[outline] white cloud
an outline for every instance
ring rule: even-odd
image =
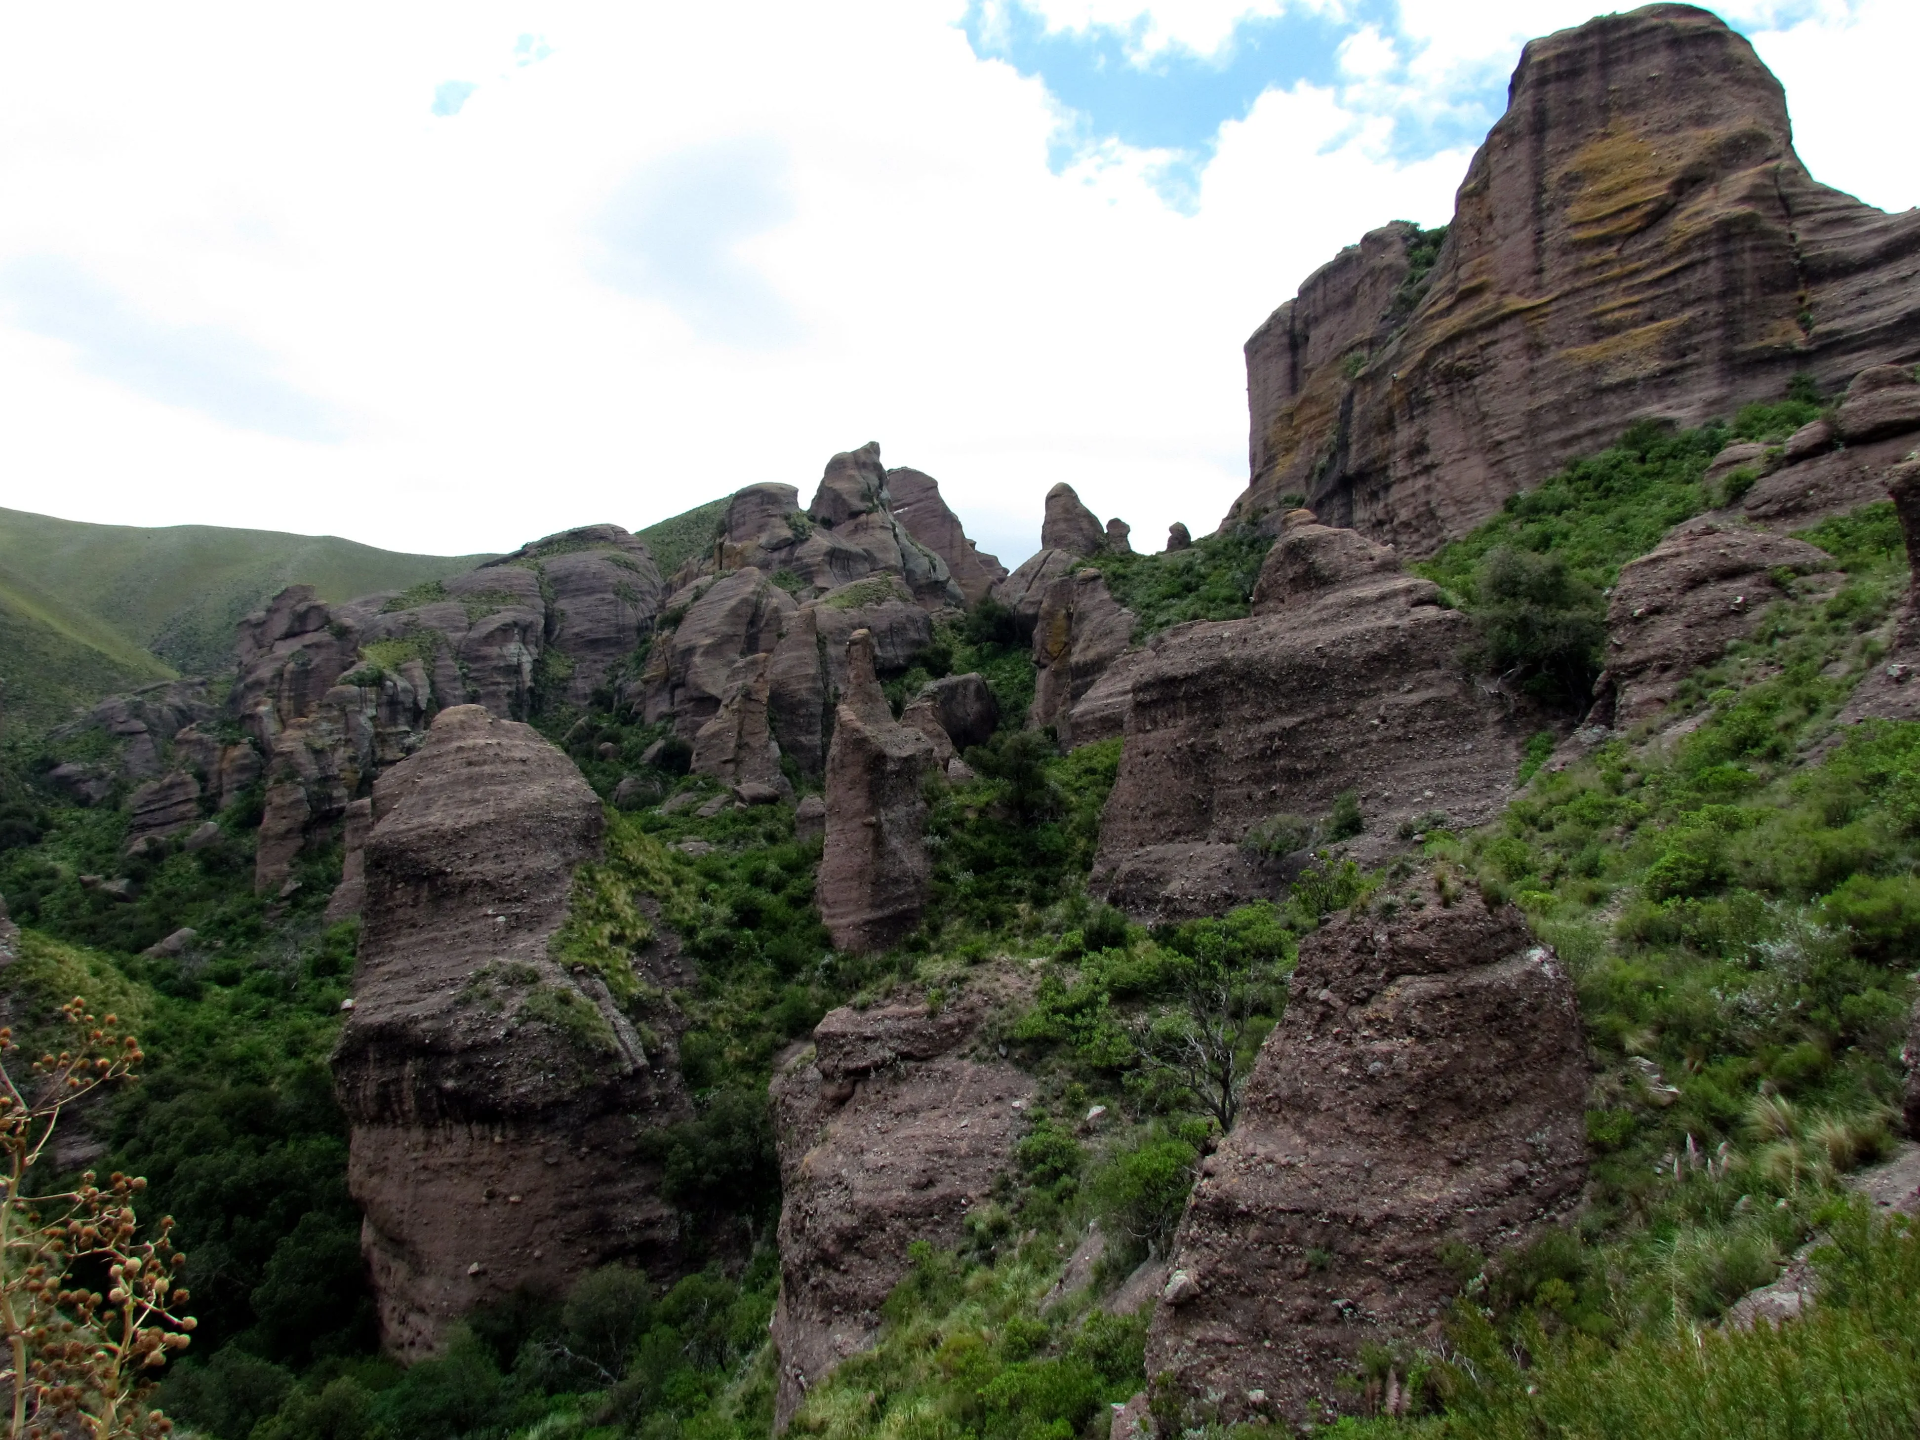
[[[888,460],[934,473],[982,545],[1015,562],[1036,542],[1043,493],[1062,478],[1153,546],[1173,519],[1210,529],[1245,481],[1244,342],[1248,333],[1339,247],[1388,219],[1445,220],[1467,152],[1401,165],[1390,156],[1386,122],[1313,87],[1270,93],[1224,131],[1190,217],[1172,213],[1148,184],[1154,157],[1109,146],[1058,176],[1045,163],[1056,116],[1042,84],[975,56],[957,26],[960,0],[853,0],[833,6],[566,6],[448,2],[402,6],[37,7],[16,13],[0,69],[0,265],[51,255],[139,317],[146,335],[220,335],[236,365],[337,418],[338,440],[262,433],[217,408],[155,393],[49,328],[0,323],[0,504],[121,523],[209,522],[343,534],[400,549],[501,550],[550,530],[605,518],[634,528],[756,480],[811,485],[831,452],[878,438]],[[1407,0],[1413,39],[1429,41],[1406,81],[1509,64],[1538,4],[1454,19],[1462,39]],[[1155,13],[1154,33],[1204,51],[1250,6],[1223,3]],[[1847,107],[1845,90],[1811,80],[1795,111],[1811,161],[1825,106]],[[435,88],[452,75],[477,84],[456,117],[431,114]]]

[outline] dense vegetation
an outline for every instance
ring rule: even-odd
[[[1496,822],[1470,834],[1430,828],[1416,851],[1371,875],[1327,852],[1273,903],[1150,932],[1087,897],[1084,884],[1119,742],[1059,753],[1049,737],[1022,729],[1033,672],[1004,609],[980,605],[887,685],[897,707],[930,677],[980,669],[1002,706],[1001,732],[965,755],[977,778],[930,794],[935,896],[928,923],[893,954],[863,961],[834,954],[812,900],[819,845],[796,839],[791,804],[698,815],[657,802],[715,788],[606,691],[585,711],[550,706],[535,718],[610,805],[607,859],[579,874],[565,953],[580,964],[614,968],[637,931],[631,893],[651,895],[693,967],[680,1060],[697,1114],[657,1138],[669,1199],[688,1215],[692,1268],[667,1286],[612,1266],[560,1296],[523,1296],[470,1318],[441,1357],[403,1372],[377,1355],[344,1170],[345,1131],[325,1069],[352,963],[355,929],[321,921],[338,853],[309,856],[288,899],[250,892],[257,791],[223,812],[216,844],[121,860],[124,815],[57,804],[35,777],[100,737],[9,747],[0,774],[0,891],[27,932],[7,987],[17,1024],[76,991],[118,1008],[146,1041],[147,1079],[85,1122],[115,1165],[151,1179],[147,1213],[176,1215],[202,1328],[162,1394],[175,1419],[219,1440],[580,1440],[761,1437],[770,1423],[775,1374],[765,1332],[778,1284],[771,1230],[780,1198],[764,1089],[776,1055],[836,1003],[867,1003],[903,986],[936,999],[985,966],[1018,965],[1033,989],[1002,1041],[1037,1084],[1014,1166],[951,1252],[916,1244],[875,1346],[814,1389],[794,1424],[805,1435],[1072,1440],[1142,1388],[1146,1312],[1127,1280],[1170,1243],[1199,1155],[1234,1117],[1238,1083],[1281,1013],[1299,940],[1338,908],[1389,914],[1420,874],[1521,906],[1574,974],[1597,1072],[1587,1118],[1593,1182],[1578,1222],[1513,1255],[1454,1254],[1462,1298],[1440,1348],[1373,1355],[1353,1378],[1352,1410],[1377,1413],[1392,1369],[1410,1413],[1342,1421],[1346,1433],[1523,1436],[1912,1434],[1920,1368],[1920,1237],[1847,1203],[1846,1174],[1890,1152],[1920,910],[1920,725],[1871,724],[1832,738],[1832,718],[1881,649],[1908,570],[1898,525],[1884,502],[1803,532],[1848,572],[1844,585],[1795,582],[1751,640],[1686,682],[1670,716],[1687,725],[1570,751],[1548,733],[1529,751],[1527,787]],[[1426,568],[1480,622],[1486,657],[1576,710],[1591,679],[1603,589],[1673,523],[1715,504],[1700,476],[1729,434],[1774,441],[1820,408],[1804,394],[1695,432],[1637,429],[1509,506]],[[1235,531],[1174,555],[1096,560],[1147,634],[1182,620],[1242,615],[1267,541]],[[1728,1305],[1821,1237],[1822,1306],[1781,1332],[1718,1332]],[[139,953],[184,923],[199,937],[173,959]],[[129,899],[105,891],[101,875],[129,877]]]

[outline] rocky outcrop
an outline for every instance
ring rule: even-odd
[[[993,585],[1009,573],[996,557],[981,551],[964,533],[961,523],[940,494],[934,478],[911,468],[892,468],[885,473],[893,513],[915,541],[940,556],[967,606],[975,605],[990,593]]]
[[[1176,553],[1190,548],[1192,544],[1190,531],[1184,523],[1176,521],[1171,524],[1164,553]]]
[[[1024,562],[992,589],[991,598],[1013,612],[1017,636],[1024,641],[1030,638],[1038,621],[1040,608],[1049,589],[1055,582],[1072,574],[1080,567],[1075,553],[1063,549],[1050,548],[1041,550]]]
[[[923,731],[939,750],[944,740],[947,752],[939,757],[943,763],[952,753],[986,743],[998,728],[1000,716],[997,703],[983,677],[976,672],[932,681],[902,710],[901,723]]]
[[[127,802],[129,817],[124,847],[130,852],[141,852],[153,841],[195,825],[201,820],[201,786],[192,775],[183,771],[174,771],[134,789]]]
[[[1137,616],[1114,599],[1100,570],[1087,568],[1053,582],[1042,599],[1032,640],[1032,657],[1037,671],[1034,696],[1027,723],[1034,728],[1054,726],[1063,750],[1085,742],[1074,732],[1074,708],[1129,647]]]
[[[807,515],[814,529],[794,554],[793,569],[820,593],[879,573],[899,576],[917,602],[930,610],[964,604],[964,597],[938,552],[914,539],[890,508],[891,498],[878,444],[871,442],[857,450],[835,455],[828,464]]]
[[[346,808],[344,817],[342,873],[325,911],[325,919],[330,924],[359,917],[364,910],[366,889],[365,868],[365,847],[372,828],[372,799],[368,797],[353,801]]]
[[[1728,446],[1714,461],[1706,477],[1710,485],[1744,467],[1753,479],[1734,500],[1734,513],[1773,531],[1801,528],[1879,499],[1895,472],[1920,446],[1920,387],[1904,367],[1871,367],[1855,377],[1834,417],[1818,419],[1801,428],[1782,446]]]
[[[1252,831],[1275,816],[1325,817],[1342,791],[1356,791],[1365,826],[1352,851],[1367,863],[1394,849],[1398,824],[1439,809],[1457,826],[1479,823],[1503,804],[1518,761],[1517,737],[1506,697],[1464,675],[1458,657],[1474,638],[1469,620],[1441,604],[1436,586],[1400,571],[1391,551],[1298,511],[1265,559],[1249,619],[1185,625],[1164,634],[1138,659],[1127,695],[1126,741],[1115,786],[1104,813],[1092,884],[1136,917],[1173,918],[1212,913],[1274,893],[1278,885]]]
[[[839,705],[826,767],[824,848],[816,886],[821,916],[837,949],[860,953],[877,952],[897,942],[919,923],[928,893],[930,870],[924,835],[927,807],[921,792],[921,779],[934,763],[934,748],[920,731],[895,722],[874,672],[872,636],[865,630],[855,632],[847,644],[848,684]]]
[[[864,1010],[836,1009],[816,1028],[813,1047],[782,1065],[771,1086],[784,1197],[778,1235],[783,1283],[771,1330],[780,1368],[775,1431],[784,1430],[810,1389],[845,1358],[870,1346],[879,1327],[879,1307],[908,1269],[907,1247],[918,1239],[943,1248],[958,1243],[969,1208],[986,1203],[996,1177],[1008,1168],[1020,1117],[1033,1092],[1032,1078],[997,1058],[980,1043],[983,1029],[1006,997],[985,983],[930,1013],[924,999],[910,995]]]
[[[736,661],[721,700],[720,708],[694,738],[691,772],[711,776],[731,786],[759,784],[790,792],[792,788],[780,769],[780,752],[769,725],[769,653],[761,653]]]
[[[1844,725],[1871,718],[1905,721],[1920,720],[1920,459],[1895,466],[1888,479],[1887,491],[1897,510],[1913,577],[1895,619],[1891,647],[1859,683],[1837,720]]]
[[[1084,557],[1097,554],[1105,547],[1107,533],[1097,516],[1082,503],[1071,485],[1061,482],[1054,485],[1046,496],[1041,540],[1042,550],[1062,550],[1071,555]]]
[[[1393,920],[1341,917],[1303,942],[1285,1017],[1261,1048],[1237,1124],[1203,1165],[1176,1240],[1172,1273],[1150,1328],[1146,1368],[1191,1408],[1219,1421],[1320,1422],[1352,1405],[1338,1382],[1355,1372],[1366,1345],[1437,1341],[1458,1281],[1439,1257],[1449,1243],[1488,1254],[1516,1244],[1569,1213],[1585,1180],[1585,1045],[1571,983],[1550,951],[1534,944],[1517,909],[1488,910],[1475,898],[1447,907],[1429,890],[1422,909]]]
[[[834,709],[848,685],[847,642],[857,630],[869,632],[876,671],[890,676],[902,672],[931,643],[933,631],[929,612],[917,604],[897,576],[876,575],[829,592],[806,604],[789,620],[774,655],[771,678],[775,734],[784,749],[809,774],[819,774],[825,760]]]
[[[1508,108],[1470,164],[1443,247],[1403,225],[1377,230],[1314,276],[1248,342],[1251,483],[1230,512],[1230,523],[1260,520],[1299,494],[1322,515],[1417,554],[1463,532],[1573,457],[1609,445],[1631,420],[1652,415],[1692,425],[1780,395],[1795,371],[1834,388],[1869,364],[1920,359],[1920,211],[1889,216],[1811,180],[1793,151],[1784,94],[1746,41],[1705,10],[1662,3],[1596,20],[1528,44],[1513,78]]]
[[[1765,606],[1786,594],[1781,578],[1831,569],[1831,556],[1803,541],[1704,518],[1677,525],[1653,551],[1623,566],[1608,604],[1608,671],[1596,688],[1602,697],[1600,718],[1625,727],[1656,714],[1671,700],[1680,681],[1697,668],[1718,658],[1730,643],[1754,634]]]
[[[585,1270],[618,1258],[658,1263],[671,1258],[677,1220],[656,1194],[658,1171],[637,1152],[646,1128],[690,1115],[674,1052],[675,1016],[663,1007],[647,1016],[650,1050],[609,986],[623,979],[561,966],[548,947],[566,917],[577,865],[600,856],[601,805],[569,761],[530,728],[471,705],[440,711],[423,748],[376,781],[365,855],[366,900],[353,1007],[332,1058],[336,1088],[351,1127],[348,1186],[365,1213],[363,1236],[387,1350],[409,1360],[430,1352],[453,1319],[522,1288],[554,1295]]]
[[[695,583],[668,600],[664,620],[672,627],[654,641],[642,679],[642,713],[648,724],[670,719],[677,735],[691,742],[716,713],[736,662],[744,656],[773,652],[788,619],[799,608],[793,598],[756,569],[746,568]]]

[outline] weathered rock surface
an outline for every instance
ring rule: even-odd
[[[174,771],[135,789],[128,798],[129,819],[125,844],[130,851],[142,846],[147,842],[193,826],[201,819],[201,787],[192,775],[182,771]]]
[[[1336,1383],[1356,1370],[1363,1345],[1436,1339],[1457,1284],[1436,1253],[1450,1241],[1492,1254],[1570,1212],[1585,1179],[1585,1049],[1573,988],[1551,952],[1534,944],[1517,909],[1490,912],[1474,898],[1444,909],[1433,896],[1425,909],[1392,921],[1342,917],[1303,942],[1286,1015],[1259,1054],[1238,1123],[1203,1166],[1176,1241],[1173,1271],[1149,1332],[1147,1370],[1224,1421],[1270,1418],[1297,1425],[1318,1405],[1335,1414],[1351,1405]]]
[[[978,604],[1008,572],[995,556],[982,552],[964,533],[961,522],[943,499],[934,478],[912,468],[892,468],[885,473],[893,513],[915,541],[936,553],[943,560],[966,605]]]
[[[905,997],[862,1011],[836,1009],[816,1029],[814,1047],[784,1064],[771,1087],[785,1197],[778,1231],[783,1285],[771,1329],[780,1367],[775,1428],[783,1431],[811,1388],[843,1360],[873,1343],[881,1304],[906,1272],[908,1243],[922,1239],[938,1247],[958,1243],[969,1207],[985,1202],[996,1176],[1008,1168],[1022,1110],[1013,1104],[1031,1097],[1033,1080],[979,1046],[980,1032],[1004,997],[985,986],[967,991],[932,1016],[919,997]]]
[[[1053,725],[1065,750],[1083,742],[1073,731],[1073,708],[1129,647],[1137,616],[1114,599],[1100,570],[1087,568],[1055,581],[1047,590],[1041,604],[1032,640],[1032,655],[1037,671],[1034,697],[1027,722],[1035,728]]]
[[[1164,553],[1176,553],[1191,547],[1192,539],[1188,527],[1182,522],[1175,521],[1171,524]]]
[[[951,749],[960,751],[988,742],[998,727],[1000,718],[998,705],[983,676],[976,672],[943,678],[928,683],[903,712],[901,722],[925,730],[927,722],[937,728],[949,741]]]
[[[816,885],[821,917],[837,948],[858,953],[880,951],[899,940],[919,923],[928,893],[930,870],[924,834],[927,809],[920,780],[934,763],[934,749],[922,733],[895,721],[874,672],[872,637],[861,629],[847,642],[848,685],[835,714],[835,727],[827,761],[825,842]]]
[[[891,510],[888,476],[880,462],[880,446],[871,442],[857,450],[838,454],[831,458],[807,514],[815,529],[794,554],[793,568],[820,592],[881,573],[899,576],[917,602],[930,610],[964,603],[963,595],[938,552],[915,539]]]
[[[742,656],[773,652],[788,618],[799,608],[793,598],[756,569],[746,568],[698,582],[667,601],[666,615],[682,614],[669,633],[655,639],[641,683],[644,687],[643,715],[650,724],[671,717],[676,734],[691,742],[718,710],[734,665]]]
[[[1107,533],[1097,516],[1082,503],[1073,487],[1065,482],[1054,484],[1046,496],[1041,540],[1042,550],[1056,549],[1081,557],[1097,554],[1106,546]]]
[[[1037,623],[1040,609],[1048,590],[1053,583],[1074,573],[1080,566],[1076,553],[1049,547],[1031,556],[992,589],[991,598],[1010,609],[1015,617],[1016,633],[1023,640],[1030,638]]]
[[[343,856],[341,877],[329,899],[325,914],[328,924],[360,916],[364,908],[366,892],[365,847],[372,828],[372,798],[368,797],[351,801],[345,809],[343,831]]]
[[[55,732],[62,737],[98,728],[121,744],[116,763],[96,770],[99,775],[114,774],[127,781],[137,782],[158,777],[168,768],[171,744],[182,731],[215,718],[219,710],[208,695],[207,681],[195,678],[155,683],[124,695],[111,696],[97,704],[85,717]]]
[[[366,843],[366,901],[354,1001],[333,1058],[336,1087],[351,1126],[348,1186],[365,1213],[363,1238],[388,1351],[410,1359],[432,1351],[447,1325],[477,1304],[504,1299],[521,1287],[554,1294],[585,1270],[618,1257],[657,1263],[672,1258],[677,1220],[656,1192],[658,1173],[636,1151],[643,1130],[691,1114],[678,1069],[671,1012],[647,1017],[658,1047],[650,1054],[599,976],[562,969],[547,948],[566,915],[576,865],[599,855],[603,821],[599,802],[569,761],[530,728],[469,705],[441,711],[422,751],[380,776],[373,793],[373,827]]]
[[[1861,680],[1837,720],[1844,725],[1867,719],[1920,720],[1920,459],[1896,466],[1889,476],[1887,492],[1894,503],[1901,524],[1913,578],[1895,620],[1891,647],[1881,661]]]
[[[1775,572],[1801,575],[1832,568],[1831,556],[1805,542],[1703,517],[1675,527],[1652,552],[1623,566],[1608,605],[1608,677],[1613,690],[1612,724],[1626,726],[1655,714],[1670,701],[1679,682],[1697,668],[1718,658],[1732,641],[1751,636],[1766,605],[1785,594]]]
[[[1911,366],[1874,365],[1856,375],[1832,420],[1836,437],[1853,446],[1920,430],[1920,383],[1916,383]]]
[[[763,652],[736,661],[721,699],[720,708],[694,738],[691,772],[711,776],[733,786],[756,784],[791,790],[780,768],[780,753],[769,724],[769,668],[772,656]]]
[[[877,673],[897,675],[932,641],[932,623],[929,612],[915,602],[899,577],[881,574],[830,591],[804,605],[788,622],[774,655],[771,674],[773,722],[777,739],[807,773],[818,774],[825,760],[834,707],[847,687],[847,642],[857,630],[869,631]]]
[[[1320,525],[1305,511],[1294,513],[1264,562],[1249,619],[1182,626],[1165,633],[1134,663],[1119,774],[1104,814],[1092,884],[1136,917],[1175,918],[1211,913],[1273,893],[1279,881],[1244,843],[1252,829],[1274,815],[1326,816],[1340,791],[1356,790],[1366,828],[1351,846],[1368,863],[1394,848],[1398,823],[1440,809],[1458,826],[1479,823],[1504,803],[1517,763],[1517,730],[1504,697],[1464,675],[1458,657],[1473,639],[1469,620],[1442,606],[1431,582],[1398,572],[1393,554],[1353,533]]]
[[[1796,370],[1835,387],[1869,364],[1920,359],[1920,212],[1887,215],[1813,181],[1794,154],[1783,91],[1746,42],[1705,10],[1659,3],[1530,42],[1514,74],[1508,108],[1470,164],[1443,247],[1425,277],[1412,269],[1418,237],[1405,225],[1377,230],[1315,275],[1247,342],[1252,479],[1228,520],[1257,521],[1297,494],[1322,515],[1417,554],[1460,534],[1576,455],[1609,445],[1632,419],[1653,415],[1692,425],[1780,395]],[[1905,398],[1862,406],[1906,409]]]

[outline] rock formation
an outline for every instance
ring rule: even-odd
[[[1032,642],[1032,655],[1037,672],[1034,698],[1029,711],[1029,724],[1034,727],[1054,726],[1063,750],[1084,742],[1074,728],[1074,708],[1129,647],[1137,616],[1114,599],[1100,570],[1088,568],[1052,582],[1041,601]]]
[[[818,775],[825,760],[835,704],[848,687],[847,642],[857,630],[869,631],[876,671],[890,676],[904,671],[933,638],[930,614],[916,603],[898,577],[881,574],[832,590],[803,606],[788,622],[774,655],[771,677],[775,733],[785,753],[792,754],[805,772]]]
[[[1097,554],[1105,547],[1107,533],[1096,515],[1082,503],[1071,485],[1061,482],[1054,485],[1046,496],[1041,542],[1042,550],[1062,550],[1071,555],[1084,557]]]
[[[1080,567],[1076,553],[1064,549],[1046,548],[1030,557],[993,588],[990,598],[1011,610],[1014,616],[1016,633],[1023,641],[1030,638],[1038,621],[1039,612],[1047,591],[1055,582],[1072,574]]]
[[[342,874],[325,910],[325,919],[329,924],[360,916],[364,908],[366,891],[365,868],[365,847],[372,828],[372,798],[368,797],[350,802],[344,813]]]
[[[1190,531],[1184,523],[1176,521],[1171,524],[1164,553],[1176,553],[1190,548],[1192,544]]]
[[[780,751],[770,729],[768,671],[772,656],[764,651],[735,662],[717,712],[700,730],[694,739],[691,772],[711,776],[733,786],[756,784],[792,791],[780,768]]]
[[[1341,791],[1356,790],[1366,828],[1353,847],[1368,862],[1392,849],[1398,823],[1439,809],[1456,825],[1479,823],[1503,803],[1517,764],[1516,733],[1505,698],[1468,680],[1457,658],[1473,637],[1467,618],[1441,606],[1435,585],[1399,571],[1394,554],[1354,533],[1318,524],[1309,512],[1296,511],[1263,564],[1249,619],[1181,626],[1141,655],[1131,676],[1124,756],[1104,816],[1092,885],[1136,917],[1171,918],[1214,913],[1277,890],[1249,836],[1261,822],[1277,815],[1326,816]]]
[[[973,606],[989,594],[993,585],[1009,573],[995,556],[979,551],[976,544],[965,535],[960,521],[941,496],[934,478],[911,468],[896,468],[886,471],[886,482],[894,515],[915,540],[942,558],[966,605]]]
[[[1375,231],[1312,277],[1247,343],[1252,479],[1228,521],[1257,521],[1297,494],[1324,516],[1417,553],[1460,534],[1576,455],[1605,447],[1632,419],[1654,415],[1692,425],[1780,395],[1795,371],[1833,388],[1869,364],[1920,359],[1920,211],[1889,216],[1813,181],[1794,154],[1783,91],[1746,42],[1705,10],[1660,3],[1530,42],[1513,77],[1508,108],[1472,161],[1441,249],[1404,224]],[[1909,403],[1885,399],[1860,408],[1877,414]]]
[[[1782,447],[1728,445],[1710,467],[1709,479],[1728,477],[1743,467],[1755,477],[1731,507],[1736,514],[1766,528],[1780,530],[1804,527],[1849,511],[1881,497],[1893,474],[1920,442],[1920,386],[1903,367],[1871,367],[1855,377],[1834,418],[1815,420],[1794,434]],[[1843,441],[1843,427],[1856,438]]]
[[[677,735],[691,742],[718,710],[734,665],[744,656],[773,652],[788,618],[798,609],[796,602],[758,569],[745,568],[695,583],[668,599],[663,623],[672,627],[655,639],[641,682],[643,689],[642,715],[649,724],[671,718]]]
[[[1007,1169],[1022,1110],[1034,1090],[1032,1078],[981,1049],[977,1039],[1003,997],[979,985],[932,1013],[920,997],[904,997],[864,1010],[836,1009],[815,1029],[813,1046],[781,1067],[771,1084],[784,1197],[778,1234],[783,1284],[771,1331],[780,1366],[775,1431],[784,1430],[810,1388],[843,1359],[871,1345],[879,1324],[879,1307],[908,1269],[907,1245],[920,1239],[940,1248],[958,1243],[969,1208],[986,1202],[996,1176]]]
[[[922,733],[895,721],[874,672],[871,634],[857,630],[847,644],[848,685],[838,708],[826,769],[825,843],[816,886],[821,917],[837,948],[858,953],[879,951],[900,940],[919,923],[928,892],[930,869],[924,835],[927,807],[921,792],[921,779],[934,763],[934,748]]]
[[[904,709],[900,722],[921,730],[932,741],[934,729],[946,743],[948,755],[987,742],[998,728],[1000,717],[997,703],[981,674],[971,673],[932,681]],[[936,751],[940,748],[940,740],[935,740]]]
[[[1803,575],[1832,568],[1831,556],[1805,542],[1703,517],[1674,527],[1654,550],[1623,567],[1608,603],[1608,671],[1597,688],[1603,697],[1611,690],[1611,724],[1624,727],[1655,714],[1670,701],[1679,682],[1697,668],[1719,657],[1730,642],[1753,634],[1763,608],[1784,594],[1779,574]]]
[[[192,775],[183,771],[173,771],[134,790],[127,800],[129,816],[125,845],[129,852],[143,850],[149,842],[191,827],[201,820],[201,786]]]
[[[1303,942],[1285,1017],[1261,1048],[1237,1125],[1204,1163],[1176,1240],[1171,1278],[1152,1322],[1146,1364],[1181,1400],[1223,1422],[1274,1419],[1290,1425],[1331,1417],[1349,1404],[1336,1382],[1358,1369],[1359,1351],[1370,1343],[1435,1341],[1458,1282],[1438,1254],[1450,1242],[1487,1254],[1515,1244],[1571,1210],[1585,1179],[1585,1048],[1573,988],[1551,952],[1534,944],[1517,909],[1489,912],[1475,897],[1446,908],[1430,891],[1423,908],[1394,920],[1341,917]]]
[[[576,866],[599,856],[603,821],[599,803],[570,762],[530,728],[469,705],[440,711],[422,750],[378,778],[365,850],[365,909],[353,1008],[333,1056],[336,1087],[352,1128],[348,1186],[365,1213],[362,1243],[371,1269],[386,1348],[408,1360],[430,1352],[451,1320],[522,1287],[555,1294],[581,1272],[616,1258],[669,1258],[677,1219],[656,1193],[657,1172],[635,1152],[641,1130],[691,1114],[678,1071],[672,1013],[650,1014],[651,1054],[599,974],[558,964],[548,944],[565,920]]]

